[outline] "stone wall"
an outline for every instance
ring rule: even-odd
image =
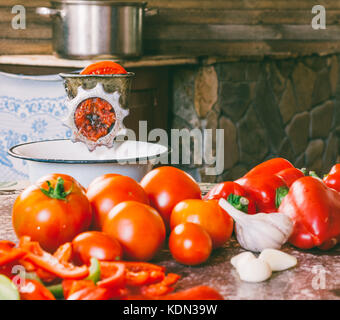
[[[277,60],[267,58],[260,61],[242,61],[218,63],[211,65],[206,65],[176,68],[172,75],[173,91],[173,99],[171,128],[207,128],[223,128],[225,149],[224,158],[224,173],[218,176],[206,176],[204,166],[182,166],[188,170],[194,170],[199,174],[202,181],[213,182],[237,179],[255,165],[267,159],[278,156],[288,159],[298,167],[305,167],[321,174],[327,172],[336,161],[339,154],[340,112],[339,56],[334,55],[320,57],[316,56]]]

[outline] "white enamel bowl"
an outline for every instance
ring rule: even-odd
[[[24,160],[28,162],[29,178],[32,183],[44,175],[52,173],[59,173],[71,175],[85,187],[95,178],[101,175],[109,173],[115,173],[128,176],[139,182],[145,174],[151,170],[153,164],[159,163],[163,159],[168,156],[169,148],[163,145],[139,141],[124,141],[115,143],[114,148],[98,147],[92,153],[88,150],[85,144],[79,142],[74,144],[71,140],[51,140],[49,141],[44,141],[21,144],[13,147],[8,151],[10,156]]]

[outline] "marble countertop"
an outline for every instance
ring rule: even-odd
[[[168,250],[164,249],[152,262],[165,266],[168,272],[178,273],[182,277],[178,283],[176,289],[183,289],[198,285],[208,285],[219,291],[225,299],[234,300],[335,300],[340,299],[340,246],[326,252],[317,250],[301,251],[287,244],[282,250],[297,257],[298,265],[292,269],[280,272],[275,272],[269,280],[261,283],[249,283],[241,281],[237,273],[230,263],[231,257],[243,251],[233,237],[225,246],[214,251],[208,262],[200,266],[194,267],[183,266],[173,260]],[[0,239],[17,241],[11,223],[11,210],[16,197],[21,192],[18,186],[16,191],[8,192],[0,191]],[[201,187],[204,194],[212,185],[202,183]]]

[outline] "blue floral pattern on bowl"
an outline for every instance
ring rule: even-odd
[[[48,140],[62,138],[70,138],[71,134],[71,130],[63,125],[62,120],[67,114],[67,109],[64,102],[66,98],[62,81],[57,75],[49,76],[24,76],[8,74],[0,72],[0,181],[11,181],[28,179],[28,170],[26,161],[15,159],[9,156],[7,152],[10,148],[18,144],[34,141]]]

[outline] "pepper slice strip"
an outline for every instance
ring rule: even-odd
[[[126,277],[127,285],[132,286],[140,286],[155,283],[163,280],[165,276],[165,268],[161,266],[143,262],[124,262],[126,269]]]
[[[112,289],[123,288],[125,284],[125,266],[123,263],[115,262],[111,262],[110,265],[113,269],[115,268],[116,270],[112,270],[112,274],[108,277],[104,278],[101,280],[97,282],[98,287],[109,289]]]
[[[62,264],[53,256],[46,253],[42,256],[38,256],[32,253],[28,253],[25,258],[26,259],[38,267],[61,278],[66,279],[83,279],[89,275],[89,271],[86,265],[78,267],[70,265],[66,266]]]
[[[18,288],[20,295],[21,300],[56,300],[52,293],[43,285],[37,281],[36,280],[28,279],[24,279],[19,283],[24,283],[17,287]]]
[[[86,265],[78,267],[70,264],[71,263],[63,263],[59,261],[56,257],[44,251],[40,246],[38,242],[31,241],[27,238],[21,240],[20,244],[22,248],[26,253],[24,260],[29,262],[36,267],[41,269],[55,276],[65,279],[84,279],[89,275],[89,271]]]
[[[20,248],[15,248],[11,247],[11,248],[4,249],[6,250],[0,248],[0,266],[6,265],[7,264],[20,259],[26,255],[26,252]]]
[[[174,290],[173,286],[175,285],[180,278],[179,274],[170,273],[165,276],[165,277],[161,282],[153,284],[146,286],[141,289],[141,293],[146,296],[154,296],[152,297],[168,294]]]

